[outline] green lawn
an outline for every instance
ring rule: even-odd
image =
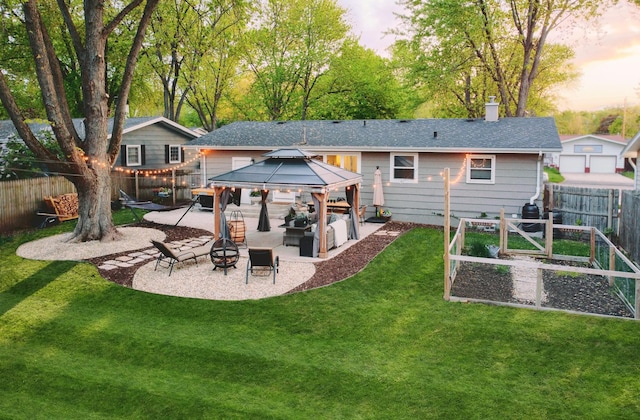
[[[394,418],[536,418],[638,418],[640,414],[640,322],[443,301],[442,231],[420,227],[397,239],[362,272],[348,280],[318,290],[256,301],[236,302],[208,301],[151,295],[117,286],[102,279],[94,266],[82,263],[26,261],[14,255],[18,245],[43,234],[63,231],[65,227],[0,239],[0,418],[252,418]]]

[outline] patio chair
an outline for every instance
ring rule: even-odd
[[[179,262],[183,262],[192,259],[197,263],[197,257],[208,255],[211,248],[211,243],[196,247],[190,249],[182,252],[172,249],[166,244],[162,242],[151,240],[151,243],[160,251],[154,271],[157,270],[158,266],[164,264],[169,268],[169,276],[171,275],[174,265]]]
[[[363,225],[364,225],[365,221],[365,217],[367,206],[365,205],[366,206],[361,206],[358,212],[358,216],[360,224]]]
[[[249,274],[254,275],[263,275],[267,276],[273,272],[273,284],[275,284],[276,274],[278,272],[279,262],[279,256],[273,254],[273,248],[248,248],[249,259],[246,272],[246,284],[248,284]]]

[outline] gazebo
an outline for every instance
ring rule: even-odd
[[[221,215],[224,211],[230,192],[234,189],[249,189],[262,192],[262,208],[260,218],[268,218],[266,211],[266,198],[270,190],[303,191],[310,193],[317,213],[318,225],[314,237],[314,247],[318,252],[318,257],[327,258],[326,228],[327,224],[327,205],[331,192],[344,188],[347,200],[351,208],[351,231],[355,239],[359,239],[358,218],[358,211],[360,200],[361,175],[323,162],[314,158],[315,155],[297,148],[277,149],[264,155],[267,159],[244,167],[209,178],[209,188],[214,188],[214,209],[219,210],[214,212],[214,238],[221,238]]]

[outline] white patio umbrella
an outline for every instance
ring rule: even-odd
[[[379,207],[384,206],[384,200],[382,178],[382,174],[378,166],[374,174],[373,197],[373,204],[376,208],[376,217],[379,217]]]

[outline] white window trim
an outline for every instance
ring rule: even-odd
[[[399,183],[417,183],[419,179],[418,169],[419,163],[419,153],[390,153],[390,182]],[[413,156],[414,165],[413,169],[414,171],[414,175],[412,179],[402,178],[394,178],[395,169],[394,162],[396,156]]]
[[[496,155],[468,155],[466,162],[466,182],[470,184],[495,184],[496,159]],[[491,159],[491,174],[490,179],[471,179],[471,159]]]
[[[126,145],[126,154],[127,166],[141,166],[142,164],[142,150],[141,145]],[[129,156],[130,158],[129,151],[131,149],[137,149],[138,151],[138,161],[136,162],[130,161]]]
[[[181,157],[182,153],[182,149],[181,145],[169,145],[169,163],[171,164],[180,163],[182,162]],[[177,148],[178,150],[178,156],[177,160],[172,160],[171,157],[171,152],[172,148]]]

